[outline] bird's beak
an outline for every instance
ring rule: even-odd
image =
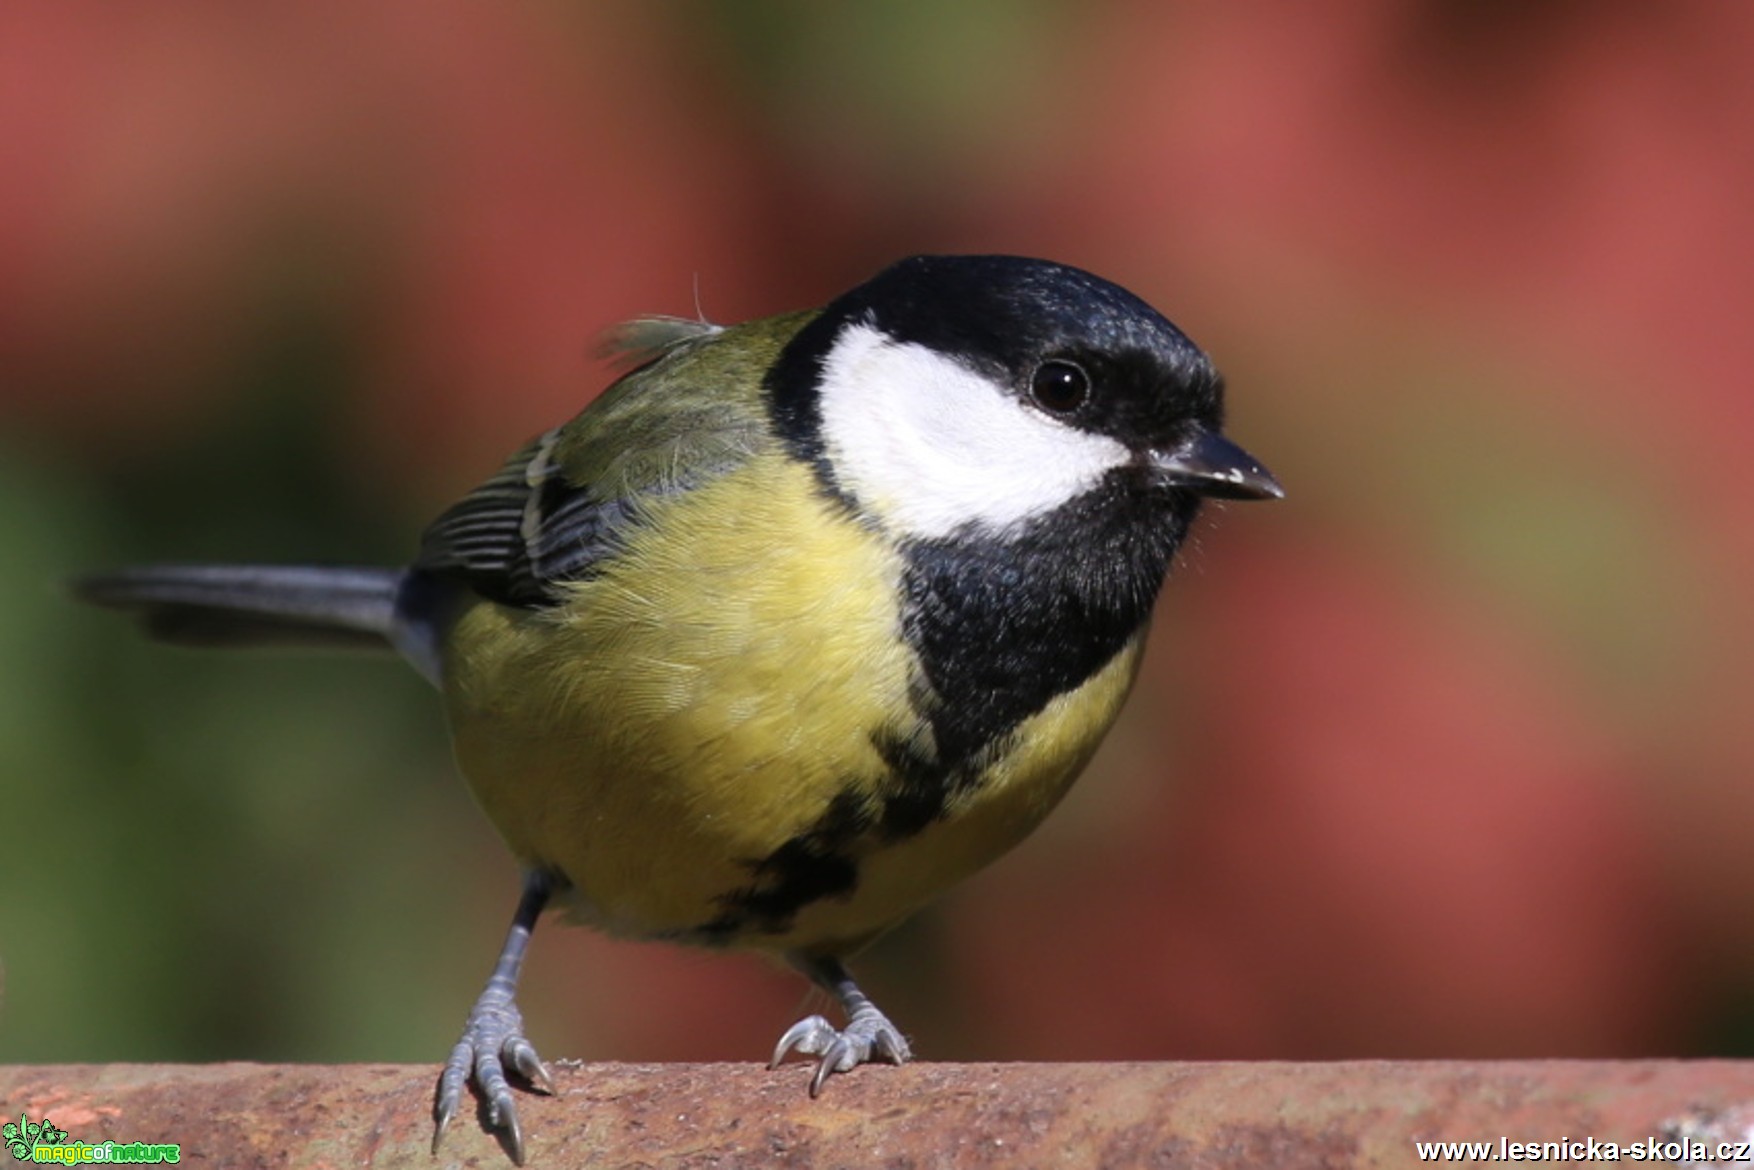
[[[1172,450],[1148,452],[1151,467],[1167,482],[1206,497],[1246,500],[1283,498],[1285,493],[1275,477],[1248,453],[1218,432],[1200,429],[1187,442]]]

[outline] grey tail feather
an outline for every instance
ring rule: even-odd
[[[405,571],[378,567],[164,565],[134,567],[75,579],[69,584],[73,594],[84,601],[134,614],[155,639],[190,646],[327,646],[390,649],[395,632],[397,596]]]

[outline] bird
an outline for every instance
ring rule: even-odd
[[[1069,264],[1007,255],[919,255],[897,262],[821,307],[729,325],[654,316],[625,325],[614,342],[627,370],[572,420],[534,439],[427,528],[410,563],[401,567],[154,564],[87,576],[72,584],[81,599],[133,614],[155,638],[191,646],[333,645],[395,650],[442,693],[458,768],[522,868],[522,888],[508,936],[437,1082],[433,1151],[472,1086],[520,1166],[527,1150],[512,1083],[552,1093],[553,1078],[526,1034],[515,993],[534,925],[551,903],[609,935],[779,955],[839,1004],[841,1025],[812,1014],[782,1033],[769,1067],[795,1054],[817,1059],[808,1093],[864,1062],[908,1062],[910,1042],[852,979],[848,957],[1025,838],[1065,795],[1116,718],[1138,670],[1157,594],[1204,501],[1282,498],[1276,477],[1223,433],[1224,383],[1209,357],[1155,308],[1124,288]]]

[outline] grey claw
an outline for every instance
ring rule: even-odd
[[[839,1036],[838,1031],[821,1015],[813,1015],[797,1022],[783,1034],[777,1044],[769,1065],[770,1070],[777,1069],[792,1052],[808,1055],[821,1055]]]
[[[551,1073],[542,1061],[533,1045],[520,1034],[507,1038],[503,1055],[520,1077],[534,1089],[546,1095],[552,1095],[555,1090]]]
[[[435,1127],[431,1153],[437,1154],[445,1132],[460,1104],[464,1085],[473,1066],[473,1048],[466,1038],[455,1046],[441,1075],[434,1105]]]
[[[818,1097],[829,1076],[877,1059],[899,1065],[911,1059],[911,1052],[905,1039],[882,1013],[870,1006],[853,1014],[844,1031],[838,1031],[822,1016],[811,1016],[792,1026],[781,1038],[769,1068],[776,1068],[791,1052],[821,1056],[809,1087],[810,1097]]]
[[[827,1048],[818,1064],[809,1086],[809,1094],[812,1099],[818,1098],[830,1074],[835,1071],[844,1071],[841,1066],[851,1055],[851,1046],[842,1038],[838,1037]],[[855,1062],[845,1064],[845,1068],[850,1069]]]

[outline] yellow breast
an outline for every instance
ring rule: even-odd
[[[807,466],[764,456],[695,491],[656,499],[622,551],[560,607],[531,612],[475,600],[460,614],[446,642],[444,683],[459,764],[484,808],[523,862],[558,869],[572,882],[581,914],[605,928],[632,935],[689,937],[720,916],[727,898],[752,886],[760,863],[821,824],[834,801],[876,800],[888,779],[873,734],[917,731],[920,672],[900,629],[901,558],[892,545],[822,497]],[[835,950],[872,936],[1021,839],[1059,799],[1110,723],[1133,677],[1139,639],[1075,693],[1059,696],[1014,733],[978,788],[917,836],[904,841],[863,840],[848,846],[857,884],[804,906],[779,934],[739,933],[722,941],[769,947]]]

